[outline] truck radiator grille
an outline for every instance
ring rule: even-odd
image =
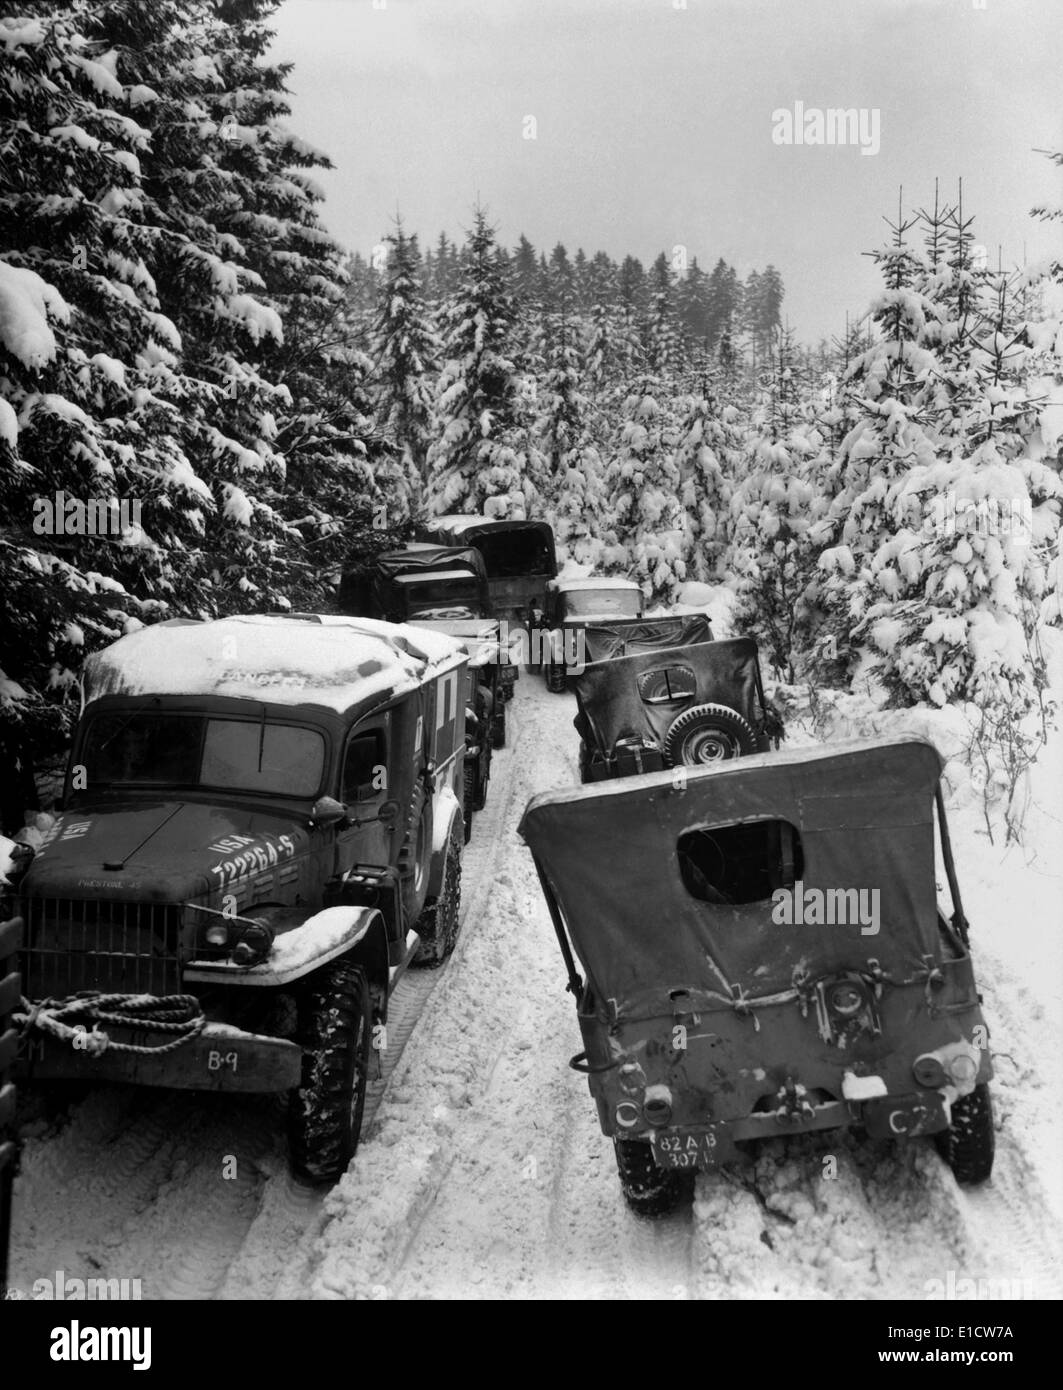
[[[181,907],[175,905],[40,897],[24,899],[22,906],[24,925],[22,959],[23,991],[31,1000],[65,996],[87,990],[118,993],[172,994],[181,992],[179,954]]]

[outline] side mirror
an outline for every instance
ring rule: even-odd
[[[334,798],[324,795],[316,800],[310,812],[311,823],[318,826],[329,826],[337,824],[347,818],[347,809],[343,804]]]

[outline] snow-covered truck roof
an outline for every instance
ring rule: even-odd
[[[460,567],[456,567],[449,570],[420,570],[408,573],[403,573],[392,576],[392,582],[404,585],[418,584],[441,580],[468,579],[474,581],[479,577],[471,570]]]
[[[408,693],[467,658],[457,641],[439,632],[342,615],[240,615],[211,621],[173,620],[140,629],[87,659],[85,666],[85,703],[106,696],[217,696],[294,706],[313,704],[344,715],[356,707],[373,708]]]

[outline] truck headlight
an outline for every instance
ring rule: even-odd
[[[228,922],[223,920],[213,922],[206,928],[205,939],[208,944],[217,947],[224,947],[228,945],[230,933]]]
[[[273,931],[265,922],[256,921],[244,926],[240,939],[235,946],[232,953],[233,962],[238,965],[249,966],[265,959],[269,954],[272,948],[274,937]]]

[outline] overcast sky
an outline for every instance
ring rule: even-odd
[[[1059,246],[1059,224],[1040,225],[1027,215],[1034,202],[1062,202],[1057,171],[1035,148],[1062,149],[1063,0],[685,0],[579,0],[285,0],[276,16],[275,57],[294,61],[292,129],[328,154],[336,168],[322,173],[325,222],[341,242],[368,255],[398,207],[408,230],[431,242],[441,229],[460,239],[478,197],[510,246],[523,231],[537,247],[637,255],[647,266],[659,250],[685,246],[707,270],[721,255],[744,273],[772,261],[786,281],[785,315],[803,340],[842,331],[846,310],[862,313],[878,282],[863,252],[880,244],[903,183],[906,205],[932,201],[935,175],[949,194],[963,176],[965,207],[976,214],[978,239],[1010,261],[1044,258]],[[773,110],[811,108],[854,107],[879,112],[881,149],[865,156],[858,147],[773,144]]]

